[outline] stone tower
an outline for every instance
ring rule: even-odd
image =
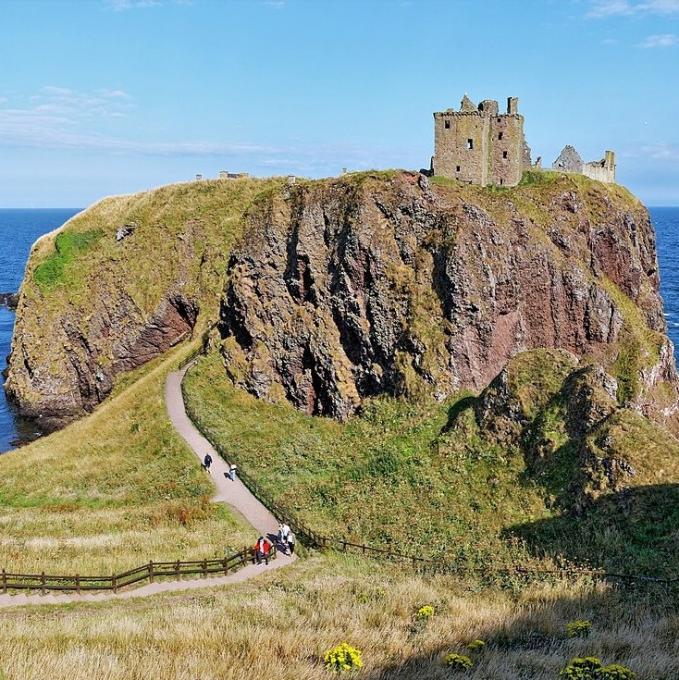
[[[516,186],[521,179],[523,171],[530,168],[530,150],[525,141],[523,126],[524,118],[518,112],[518,98],[510,97],[507,101],[507,113],[500,114],[497,100],[483,100],[477,107],[465,94],[458,112],[453,109],[434,113],[435,127],[435,153],[432,159],[432,170],[434,175],[454,178],[471,184],[486,185]]]

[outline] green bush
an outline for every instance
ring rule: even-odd
[[[456,653],[449,653],[445,658],[445,664],[454,671],[462,671],[470,669],[473,665],[473,661],[467,656]]]
[[[570,680],[597,680],[598,676],[598,672],[602,667],[601,661],[595,657],[583,657],[585,658],[575,657],[560,673],[560,677]]]
[[[567,637],[569,638],[582,637],[586,637],[590,634],[592,625],[590,621],[578,619],[568,623],[566,627]]]
[[[433,606],[429,605],[424,605],[417,611],[416,618],[418,620],[427,620],[434,615],[434,610]]]
[[[363,665],[361,653],[358,649],[352,647],[345,642],[327,651],[324,656],[324,660],[326,669],[332,672],[340,673],[360,669]]]
[[[627,667],[619,664],[612,664],[601,668],[598,673],[597,680],[635,680],[636,674]]]

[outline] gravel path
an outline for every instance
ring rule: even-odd
[[[239,479],[233,482],[226,477],[228,465],[195,427],[186,413],[181,388],[181,384],[188,367],[169,375],[166,382],[165,396],[168,413],[174,426],[188,444],[202,464],[206,452],[214,459],[209,473],[216,488],[215,501],[225,503],[234,512],[239,514],[262,535],[276,536],[279,521],[250,492]],[[246,581],[264,572],[282,568],[297,558],[280,554],[267,565],[249,565],[230,575],[178,581],[159,581],[116,593],[109,591],[79,594],[0,594],[0,608],[30,604],[58,604],[74,602],[92,602],[110,600],[120,600],[146,596],[162,593],[217,586]]]

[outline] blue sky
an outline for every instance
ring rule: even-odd
[[[0,0],[0,207],[81,207],[104,195],[126,193],[225,169],[264,175],[292,173],[314,177],[336,175],[344,168],[427,167],[433,150],[433,111],[458,105],[465,91],[475,100],[518,95],[533,156],[551,163],[565,143],[574,144],[586,161],[602,157],[605,147],[617,150],[619,179],[650,205],[679,205],[679,0],[472,0],[468,1],[418,0],[255,0],[239,2],[208,0]]]

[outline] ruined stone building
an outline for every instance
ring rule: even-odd
[[[552,165],[552,169],[565,172],[579,173],[596,180],[608,183],[615,183],[615,173],[616,169],[615,156],[614,151],[606,150],[603,159],[586,163],[583,162],[579,154],[572,145],[566,145]]]
[[[432,171],[434,175],[454,178],[470,184],[516,186],[521,179],[523,171],[531,167],[530,150],[526,143],[523,130],[524,118],[518,112],[518,97],[508,97],[506,113],[499,113],[498,101],[484,99],[477,107],[465,94],[459,112],[452,109],[434,113],[435,127],[435,151],[432,161]]]

